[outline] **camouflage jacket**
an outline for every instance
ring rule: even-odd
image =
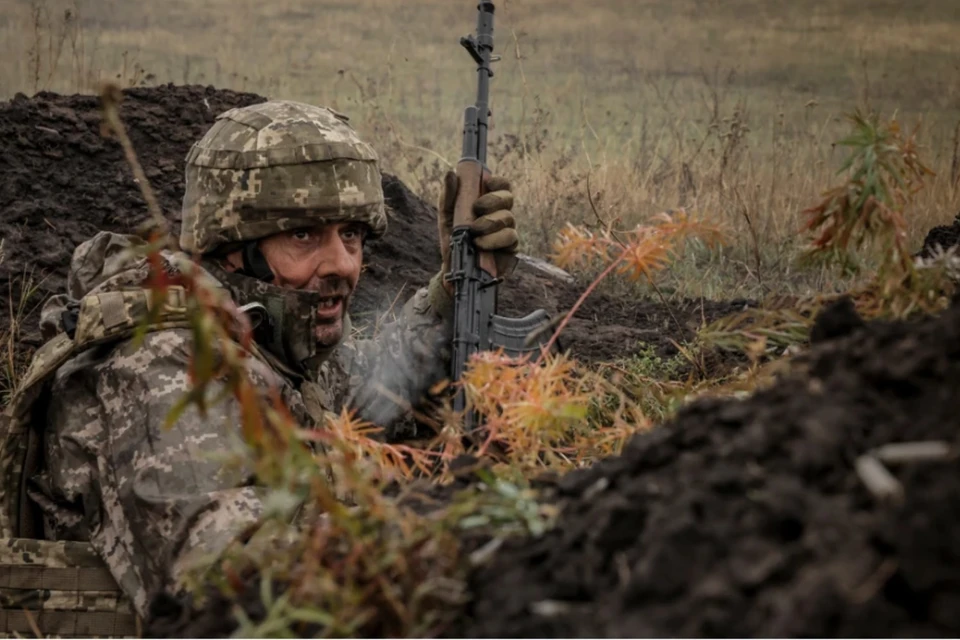
[[[155,327],[138,346],[129,337],[89,348],[59,366],[50,385],[39,471],[27,479],[26,492],[42,513],[42,534],[49,540],[89,540],[142,616],[154,591],[178,585],[192,558],[215,554],[262,513],[261,491],[246,471],[225,468],[216,458],[227,448],[239,444],[238,409],[233,400],[219,403],[205,420],[191,407],[168,430],[162,427],[170,408],[189,390],[188,367],[192,341],[189,329],[170,322]],[[336,412],[348,405],[383,424],[401,413],[378,389],[381,384],[414,406],[426,389],[444,376],[449,358],[450,302],[436,279],[411,298],[396,319],[371,340],[346,339],[305,379],[298,379],[268,355],[248,359],[248,375],[260,388],[277,387],[294,418],[308,425],[326,411]],[[76,250],[68,283],[68,294],[52,298],[45,307],[41,325],[48,338],[70,329],[63,324],[64,311],[82,298],[99,306],[101,316],[110,322],[137,321],[127,309],[117,306],[117,294],[141,287],[148,270],[144,260],[130,258],[131,237],[102,233]]]

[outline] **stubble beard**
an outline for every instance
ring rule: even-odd
[[[325,348],[334,347],[342,341],[344,329],[344,318],[346,317],[349,300],[349,297],[343,300],[343,309],[340,316],[334,320],[318,319],[315,326],[315,335],[318,347]]]
[[[340,343],[344,337],[345,320],[354,288],[347,279],[338,277],[329,277],[316,283],[313,291],[322,298],[316,311],[315,335],[317,345],[320,349],[333,347]],[[323,303],[338,298],[340,307],[339,312],[334,316],[330,313],[332,309],[322,310]]]

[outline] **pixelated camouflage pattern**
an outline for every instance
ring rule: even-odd
[[[170,329],[150,333],[138,348],[129,339],[103,354],[90,350],[68,362],[58,373],[51,390],[43,471],[34,477],[29,494],[44,512],[45,538],[89,540],[108,565],[121,588],[130,595],[138,611],[144,614],[151,593],[177,582],[185,566],[181,559],[215,553],[261,516],[261,489],[252,485],[251,470],[224,466],[223,454],[242,449],[237,426],[241,420],[236,403],[218,404],[205,421],[194,408],[188,409],[171,430],[162,427],[166,415],[189,388],[190,330]],[[261,360],[248,359],[248,374],[258,388],[279,387],[287,397],[293,390]],[[213,395],[224,391],[214,384]]]
[[[34,625],[44,636],[75,637],[114,637],[139,635],[141,625],[128,597],[119,589],[108,568],[87,542],[57,542],[23,539],[0,540],[0,637],[34,636]]]
[[[363,420],[387,427],[413,407],[430,408],[432,400],[426,391],[449,376],[449,365],[452,352],[452,324],[453,302],[442,286],[442,279],[438,273],[426,287],[420,289],[411,297],[392,322],[383,323],[375,340],[347,340],[316,368],[311,377],[316,382],[315,399],[328,411],[339,414],[345,407],[354,411]]]
[[[322,299],[320,295],[314,292],[280,287],[243,275],[228,272],[212,261],[204,260],[203,267],[225,287],[239,306],[255,303],[261,304],[266,308],[272,329],[258,332],[257,338],[261,345],[297,375],[305,376],[309,361],[319,355],[325,357],[326,350],[318,350],[315,336],[316,312]],[[345,333],[350,328],[345,325]]]
[[[137,346],[126,332],[146,308],[145,292],[129,288],[146,276],[142,258],[127,254],[127,265],[94,266],[96,251],[112,254],[125,242],[134,247],[135,240],[101,235],[77,249],[87,266],[85,274],[73,274],[81,299],[62,301],[45,309],[51,313],[73,303],[82,310],[76,341],[61,333],[38,351],[29,388],[19,396],[16,412],[5,417],[0,444],[7,488],[19,487],[21,476],[28,476],[27,495],[42,515],[44,537],[51,540],[87,540],[138,613],[145,614],[151,595],[159,589],[177,589],[198,563],[209,562],[261,516],[263,493],[247,468],[223,465],[225,453],[244,450],[238,429],[239,410],[232,398],[211,408],[205,420],[191,407],[169,431],[162,426],[170,409],[189,389],[190,330],[163,324],[176,321],[182,300],[169,299],[165,316]],[[303,380],[280,358],[261,348],[247,362],[249,377],[262,392],[275,387],[295,420],[308,427],[349,406],[380,425],[405,413],[409,405],[417,406],[429,387],[445,376],[449,361],[450,301],[437,278],[418,292],[374,340],[347,339],[337,347],[314,353]],[[38,407],[46,409],[41,467],[25,466],[31,411]],[[5,533],[18,531],[18,491],[0,488]],[[164,254],[171,269],[187,256]],[[236,295],[230,283],[221,283],[225,292]],[[252,299],[257,288],[246,289]]]
[[[73,354],[74,344],[67,336],[58,336],[36,351],[20,385],[0,416],[0,538],[7,539],[19,537],[22,501],[21,488],[31,441],[30,432],[32,425],[34,407],[42,391],[42,383]]]
[[[99,231],[93,238],[80,244],[73,253],[68,274],[66,294],[73,299],[78,300],[88,293],[110,281],[109,287],[135,286],[150,274],[147,262],[135,260],[135,253],[145,248],[147,243],[139,237]]]
[[[54,296],[44,306],[41,313],[41,323],[44,333],[56,332],[36,351],[9,403],[0,416],[0,529],[3,538],[20,536],[19,528],[13,524],[20,518],[24,508],[20,483],[24,462],[31,454],[29,450],[30,439],[26,437],[35,401],[43,389],[42,384],[65,362],[79,352],[105,342],[112,342],[132,335],[138,321],[153,306],[149,294],[142,289],[128,289],[134,282],[142,282],[149,272],[145,258],[134,253],[133,249],[142,245],[142,241],[134,237],[100,233],[76,250],[72,264],[83,268],[71,272],[68,281],[68,290],[82,293],[84,286],[92,287],[92,291],[78,302],[70,302],[70,296]],[[154,329],[185,327],[185,291],[178,287],[171,287],[162,301],[163,311]],[[80,312],[74,338],[63,333],[62,313],[69,306],[76,306]],[[95,268],[97,255],[103,256],[100,269]],[[125,261],[130,268],[126,270],[116,268]],[[168,254],[172,264],[180,258]],[[119,291],[109,290],[114,287],[120,287]]]
[[[51,568],[67,568],[72,567],[95,568],[104,568],[103,562],[88,543],[67,541],[55,541],[20,539],[5,539],[0,542],[0,566],[22,565]],[[6,582],[0,582],[4,586],[11,586]]]
[[[180,244],[185,251],[206,254],[225,244],[258,239],[282,231],[333,222],[354,221],[367,223],[373,238],[385,233],[387,223],[377,155],[371,146],[362,141],[342,116],[329,109],[288,101],[272,101],[225,111],[200,141],[193,146],[186,159],[186,179]]]

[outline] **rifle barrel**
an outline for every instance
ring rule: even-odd
[[[483,0],[478,6],[478,15],[476,44],[480,58],[478,66],[478,86],[476,106],[478,115],[477,146],[477,159],[486,166],[487,154],[488,124],[490,111],[489,104],[490,79],[493,74],[491,67],[492,54],[494,47],[494,16],[495,8],[493,2]]]

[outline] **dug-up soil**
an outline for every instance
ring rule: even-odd
[[[702,400],[681,411],[671,423],[635,438],[620,456],[563,477],[556,488],[566,504],[556,529],[539,539],[510,543],[471,579],[474,600],[454,635],[547,637],[740,636],[866,636],[883,637],[958,636],[960,629],[960,466],[956,458],[889,468],[903,486],[903,504],[881,502],[868,491],[854,467],[859,456],[888,443],[940,440],[956,444],[960,428],[956,403],[960,389],[960,304],[938,317],[911,323],[849,323],[852,305],[838,306],[819,318],[825,335],[849,326],[849,334],[815,346],[801,368],[746,400]]]
[[[102,137],[99,101],[95,96],[63,96],[43,92],[31,98],[21,95],[0,105],[0,137],[5,143],[0,159],[0,238],[4,239],[0,276],[0,291],[17,299],[25,281],[39,286],[27,302],[20,335],[24,355],[38,346],[37,313],[45,297],[63,290],[73,248],[100,230],[129,232],[147,217],[147,209],[116,142]],[[205,87],[170,85],[126,90],[120,113],[163,211],[178,232],[184,183],[184,160],[191,144],[200,138],[223,110],[265,101],[263,96]],[[373,326],[375,317],[402,303],[440,268],[440,257],[436,242],[436,211],[391,175],[384,175],[383,184],[389,205],[390,227],[386,237],[368,246],[366,269],[352,303],[351,313],[360,328]],[[669,309],[658,302],[618,299],[597,295],[591,297],[568,326],[563,343],[578,359],[609,360],[634,352],[646,342],[666,355],[674,349],[670,340],[685,340],[702,323],[743,307],[738,302],[680,301]],[[569,283],[522,263],[501,289],[500,313],[517,316],[542,307],[552,314],[568,310],[583,291],[583,284]],[[0,336],[10,325],[9,313],[0,313]]]
[[[673,421],[633,439],[621,455],[560,478],[546,492],[562,506],[557,526],[541,537],[510,540],[469,578],[470,603],[445,637],[958,637],[960,630],[960,464],[955,456],[889,468],[904,491],[902,501],[883,501],[868,491],[854,465],[860,456],[886,444],[936,440],[955,445],[960,428],[956,400],[960,395],[960,305],[940,316],[908,324],[851,322],[852,305],[830,310],[818,320],[830,341],[816,345],[802,364],[770,388],[743,400],[701,400],[683,409]],[[165,596],[159,599],[146,633],[152,637],[228,637],[237,627],[231,608],[240,604],[255,621],[266,615],[254,579],[239,602],[213,597],[201,610]]]
[[[854,466],[859,456],[887,443],[938,440],[954,443],[960,430],[960,304],[937,317],[906,323],[851,323],[848,309],[831,311],[819,322],[833,339],[816,344],[801,366],[768,389],[741,400],[701,400],[682,409],[674,420],[631,441],[622,455],[560,478],[550,491],[563,507],[556,528],[539,538],[509,541],[470,577],[471,602],[449,636],[551,637],[616,636],[958,636],[960,629],[960,465],[955,458],[890,468],[903,486],[902,504],[881,502],[866,489]],[[0,157],[0,234],[5,240],[0,286],[17,288],[26,269],[44,276],[37,299],[62,289],[72,248],[100,229],[126,231],[145,217],[145,208],[115,143],[100,137],[96,99],[45,94],[0,105],[0,134],[6,145]],[[129,90],[122,112],[167,216],[177,222],[185,152],[224,108],[260,101],[262,97],[200,87],[167,87]],[[383,182],[391,205],[391,233],[373,246],[353,311],[357,316],[383,310],[426,281],[438,265],[434,211],[388,175]],[[567,333],[567,344],[580,357],[603,358],[628,352],[640,340],[663,346],[672,326],[667,308],[650,302],[597,298],[586,305]],[[514,314],[537,308],[567,309],[583,288],[522,267],[504,289],[503,312]],[[695,326],[732,308],[693,302],[673,310],[682,325]],[[165,635],[191,635],[192,615],[164,625]],[[36,346],[35,314],[25,319],[25,347]],[[228,635],[236,625],[221,614],[219,631]]]

